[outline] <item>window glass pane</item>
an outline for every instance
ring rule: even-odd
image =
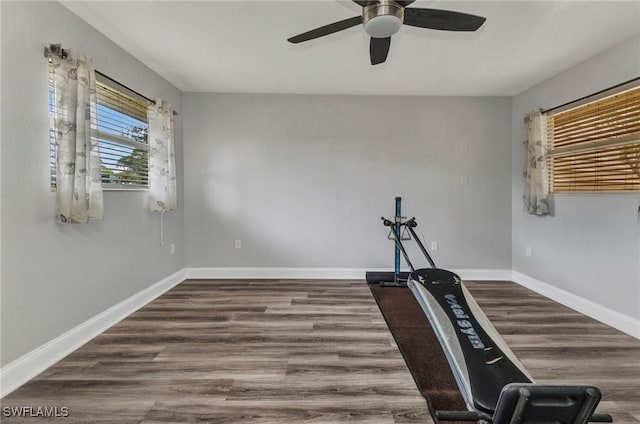
[[[98,122],[98,138],[101,155],[103,185],[136,186],[148,186],[148,126],[146,122],[126,114],[107,105],[99,104],[97,108]]]
[[[56,170],[55,147],[54,117],[54,94],[52,76],[52,68],[50,65],[49,84],[48,98],[49,104],[49,114],[50,122],[49,129],[50,163],[50,183],[52,188],[55,187],[56,181]]]

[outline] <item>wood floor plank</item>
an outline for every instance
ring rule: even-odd
[[[221,363],[212,357],[207,361],[182,361],[162,362],[158,361],[146,362],[101,361],[87,369],[51,367],[38,377],[43,380],[82,380],[87,379],[108,381],[109,380],[148,380],[153,379],[160,380],[184,378],[197,380],[202,379],[208,380],[227,379],[239,380],[254,379],[281,380],[288,371],[287,362],[282,360],[229,362]]]
[[[163,379],[161,384],[157,384],[157,381],[134,379],[121,379],[107,380],[103,379],[91,380],[37,380],[26,384],[11,395],[13,401],[41,402],[45,404],[59,402],[101,402],[117,393],[118,398],[124,399],[139,398],[142,391],[148,399],[155,401],[163,400],[170,401],[181,399],[185,397],[194,398],[202,398],[203,401],[207,400],[218,399],[222,400],[226,398],[234,382],[234,379]]]
[[[337,407],[330,405],[323,406],[299,404],[282,406],[275,408],[269,405],[260,406],[256,404],[252,406],[242,402],[227,402],[221,405],[181,403],[160,403],[154,405],[141,424],[173,423],[177,422],[188,423],[215,423],[220,424],[237,423],[256,424],[279,423],[303,423],[324,424],[347,423],[393,424],[394,420],[391,412],[382,408],[351,405],[347,407]]]

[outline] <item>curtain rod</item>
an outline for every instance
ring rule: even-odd
[[[577,104],[584,101],[588,99],[594,98],[597,96],[624,86],[627,85],[631,85],[636,82],[640,82],[640,77],[637,77],[621,83],[620,83],[591,94],[569,102],[544,110],[542,110],[542,113],[548,113],[562,108],[566,108],[571,105]]]
[[[49,58],[50,54],[55,54],[63,59],[65,59],[67,56],[66,50],[62,49],[60,44],[52,44],[48,47],[44,47],[44,57]],[[116,80],[101,72],[96,70],[95,73],[119,85],[125,89],[144,99],[150,103],[156,104],[156,101],[151,99],[136,91],[130,88]],[[173,109],[173,115],[176,116],[179,114]]]

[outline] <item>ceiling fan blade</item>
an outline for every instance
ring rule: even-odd
[[[455,31],[475,31],[485,22],[486,18],[478,16],[457,12],[445,10],[418,8],[407,8],[404,12],[404,24],[417,27],[440,30]]]
[[[331,34],[361,24],[363,20],[362,16],[358,16],[333,23],[309,31],[290,38],[287,40],[292,43],[298,43],[310,40]]]
[[[367,6],[368,5],[379,3],[379,1],[375,0],[353,0],[353,2],[363,7]]]
[[[411,4],[415,2],[415,0],[396,0],[396,3],[403,7],[406,7]]]
[[[371,37],[370,42],[370,54],[371,64],[374,65],[382,63],[386,61],[389,50],[391,39],[391,37],[383,38],[377,38]]]

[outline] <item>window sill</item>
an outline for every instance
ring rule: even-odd
[[[596,195],[598,196],[607,195],[638,196],[640,193],[640,191],[582,191],[578,192],[551,192],[550,195],[555,196],[579,196],[577,197],[586,196],[592,196]]]
[[[109,191],[110,192],[146,192],[150,189],[147,187],[103,187],[103,192]],[[56,187],[51,187],[51,192],[56,192]]]
[[[132,192],[149,191],[148,187],[103,187],[103,191],[115,191]]]

